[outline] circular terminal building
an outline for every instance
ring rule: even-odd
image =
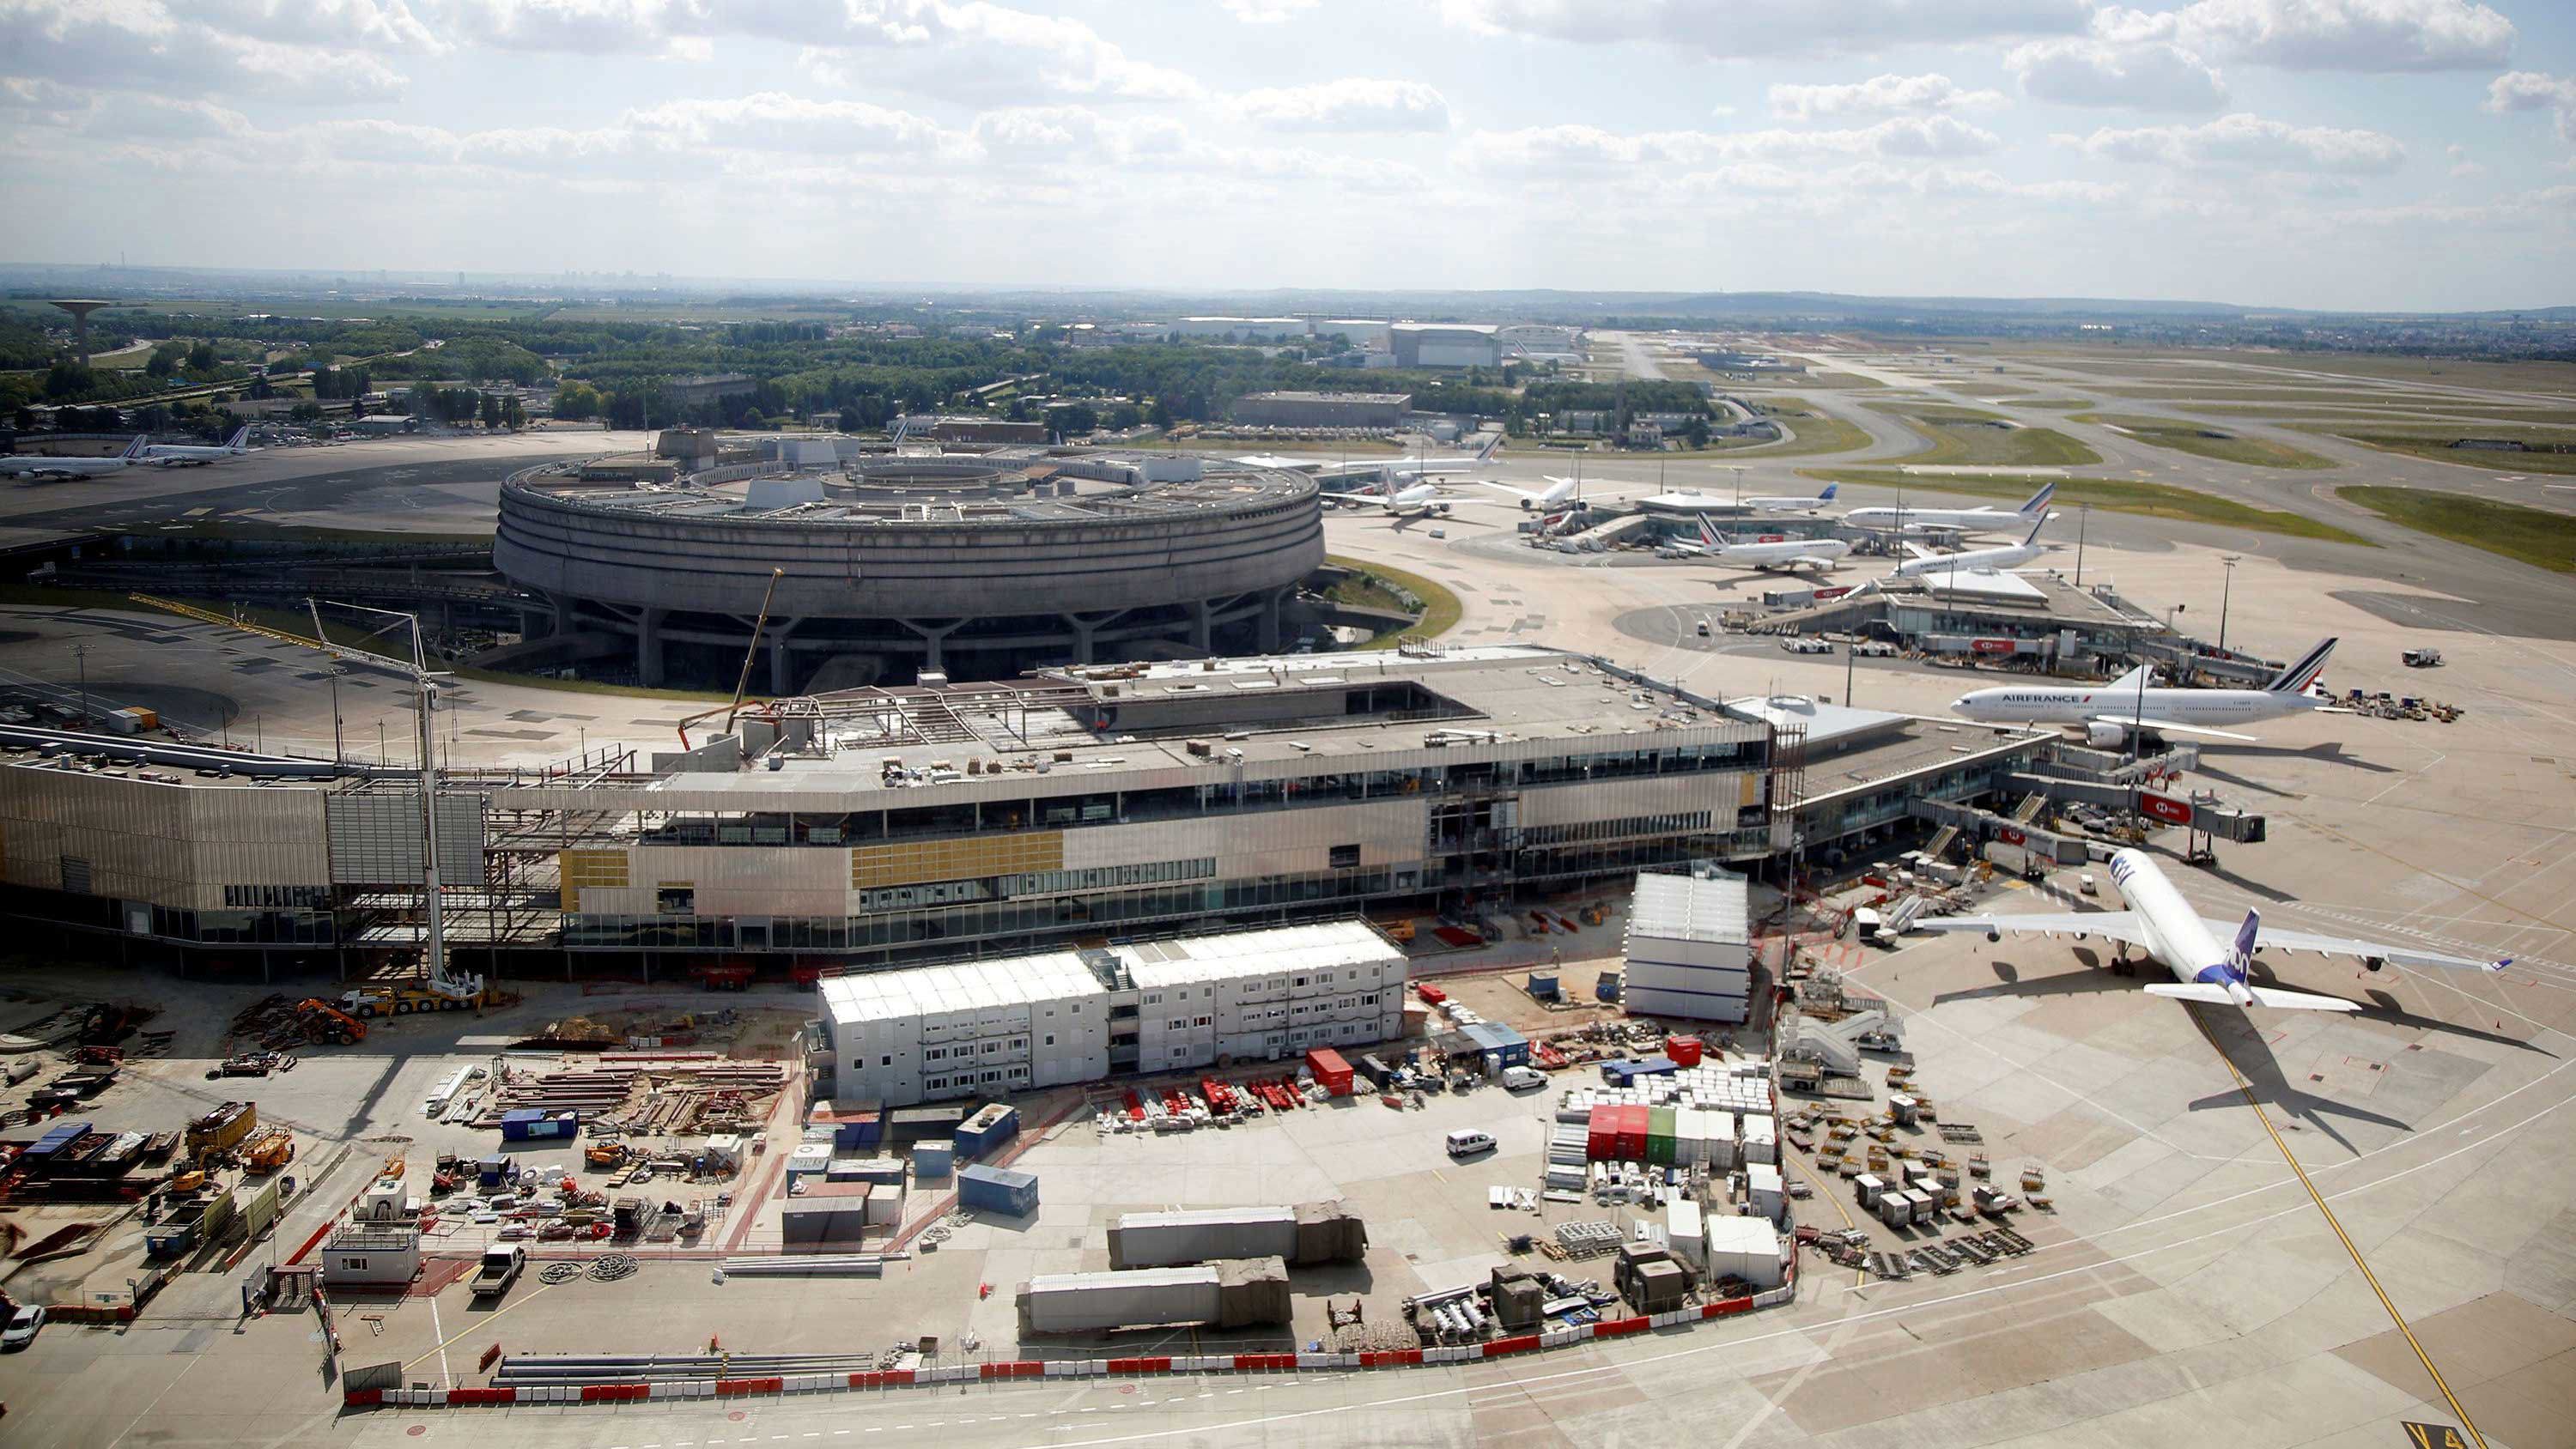
[[[731,683],[767,598],[765,686],[774,694],[851,686],[933,670],[959,677],[1004,677],[1032,667],[1201,652],[1276,651],[1282,604],[1325,557],[1317,486],[1305,475],[1182,456],[1042,455],[1036,452],[862,457],[835,470],[671,483],[584,480],[581,468],[555,465],[511,477],[501,494],[493,562],[504,577],[549,599],[557,634],[597,655],[631,650],[636,681],[649,687],[683,679]]]

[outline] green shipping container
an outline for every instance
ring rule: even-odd
[[[1647,1161],[1649,1165],[1668,1166],[1674,1164],[1677,1115],[1676,1108],[1656,1107],[1649,1110],[1647,1146]]]

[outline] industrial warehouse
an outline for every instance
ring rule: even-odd
[[[1481,935],[1502,930],[1516,900],[1644,870],[1709,860],[1758,874],[1909,831],[1927,803],[1969,806],[2002,793],[2055,737],[1824,704],[1806,697],[1711,699],[1585,656],[1522,644],[1051,669],[1004,683],[885,687],[798,697],[710,718],[689,749],[656,755],[648,771],[601,767],[576,777],[452,775],[440,798],[450,949],[500,974],[686,969],[712,961],[850,966],[1020,953],[1115,932],[1160,934],[1390,911],[1435,913]],[[107,756],[19,747],[0,775],[0,824],[12,910],[137,948],[274,952],[346,968],[368,951],[416,948],[422,936],[419,841],[400,832],[419,800],[409,775],[128,742]]]

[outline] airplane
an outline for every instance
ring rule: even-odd
[[[1660,494],[1647,500],[1649,507],[1695,513],[1704,511],[1737,510],[1768,513],[1797,513],[1812,512],[1833,502],[1838,495],[1839,484],[1830,484],[1815,496],[1736,496],[1686,492]]]
[[[1812,512],[1835,501],[1839,488],[1839,483],[1830,483],[1816,496],[1752,496],[1741,500],[1743,506],[1758,512]]]
[[[2014,510],[2007,511],[1983,506],[1971,509],[1928,509],[1905,507],[1871,507],[1849,510],[1839,518],[1847,526],[1880,529],[1901,529],[1910,525],[1926,525],[1939,528],[2005,530],[2027,524],[2043,516],[2057,486],[2051,482]]]
[[[1961,573],[1997,573],[2040,557],[2049,550],[2037,542],[2037,536],[2049,518],[2044,513],[2032,524],[2028,535],[2018,544],[1937,554],[1913,545],[1907,545],[1913,556],[1896,566],[1892,576],[1918,578],[1945,577]]]
[[[1663,552],[1668,556],[1701,558],[1764,570],[1827,569],[1851,551],[1849,542],[1830,539],[1799,539],[1738,543],[1718,532],[1704,513],[1698,517],[1699,539],[1697,543],[1680,542],[1669,544]]]
[[[1520,501],[1519,507],[1525,511],[1544,512],[1570,500],[1578,510],[1583,506],[1578,495],[1580,486],[1579,478],[1542,475],[1549,486],[1539,490],[1531,490],[1491,481],[1481,482],[1480,486],[1515,495]]]
[[[0,476],[21,477],[37,482],[99,476],[121,471],[140,459],[147,436],[138,434],[124,450],[115,456],[103,458],[0,458]]]
[[[254,450],[248,445],[249,425],[242,425],[220,446],[186,445],[147,445],[137,461],[159,467],[200,466],[219,460],[242,455]]]
[[[1247,456],[1231,460],[1246,467],[1272,468],[1303,472],[1322,480],[1372,479],[1387,487],[1406,487],[1424,477],[1468,472],[1490,461],[1504,436],[1498,431],[1487,434],[1483,443],[1472,454],[1440,457],[1421,457],[1324,464],[1315,459],[1264,455]]]
[[[1914,927],[1939,932],[1978,931],[1997,942],[2003,933],[2087,936],[2098,933],[2118,944],[2117,960],[2125,961],[2133,947],[2168,969],[2175,981],[2146,985],[2149,994],[2186,1001],[2239,1007],[2354,1012],[2360,1004],[2338,998],[2253,985],[2248,979],[2251,960],[2265,948],[2357,957],[2373,973],[2390,964],[2495,973],[2504,970],[2513,959],[2479,960],[2395,945],[2267,928],[2253,909],[2233,929],[2233,944],[2222,951],[2217,940],[2231,930],[2227,922],[2201,917],[2147,854],[2133,847],[2114,852],[2108,867],[2129,908],[2121,911],[1919,918]]]
[[[2106,686],[2009,685],[1969,692],[1950,703],[1951,713],[1976,722],[1998,724],[2050,724],[2082,727],[2090,744],[2106,748],[2122,744],[2131,733],[2147,731],[2250,742],[2258,737],[2213,727],[2221,723],[2250,723],[2308,712],[2347,713],[2311,691],[2338,639],[2326,638],[2259,689],[2149,688],[2150,667],[2141,665]]]
[[[1382,499],[1383,509],[1388,516],[1401,517],[1416,513],[1426,516],[1445,516],[1450,512],[1453,502],[1443,496],[1437,484],[1420,483],[1384,495]]]

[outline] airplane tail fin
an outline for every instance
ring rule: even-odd
[[[2134,693],[2149,682],[2150,667],[2142,664],[2134,668],[2101,689],[2100,693],[2109,694],[2116,692]]]
[[[141,458],[146,452],[148,434],[137,434],[123,451],[117,456],[128,461]]]
[[[1700,541],[1705,546],[1713,548],[1719,546],[1722,540],[1705,514],[1698,514],[1697,518]]]
[[[2266,692],[2303,694],[2315,684],[2328,657],[2339,641],[2329,636],[2284,670],[2265,686]]]
[[[1487,435],[1486,441],[1477,450],[1473,457],[1480,462],[1491,460],[1504,435],[1500,430]]]
[[[2041,531],[2049,519],[2050,515],[2043,511],[2033,523],[2029,532],[2024,541],[2025,547],[2034,545]]]
[[[1839,483],[1829,483],[1817,497],[1816,501],[1821,504],[1832,502],[1837,498]]]
[[[2058,485],[2053,482],[2042,487],[2016,511],[2025,515],[2040,513],[2044,515],[2047,504],[2053,496]]]
[[[2232,943],[2228,965],[2241,980],[2248,970],[2260,933],[2259,909],[2249,909]]]
[[[226,440],[225,448],[238,451],[245,447],[250,430],[249,425],[245,424],[237,428],[235,432]]]

